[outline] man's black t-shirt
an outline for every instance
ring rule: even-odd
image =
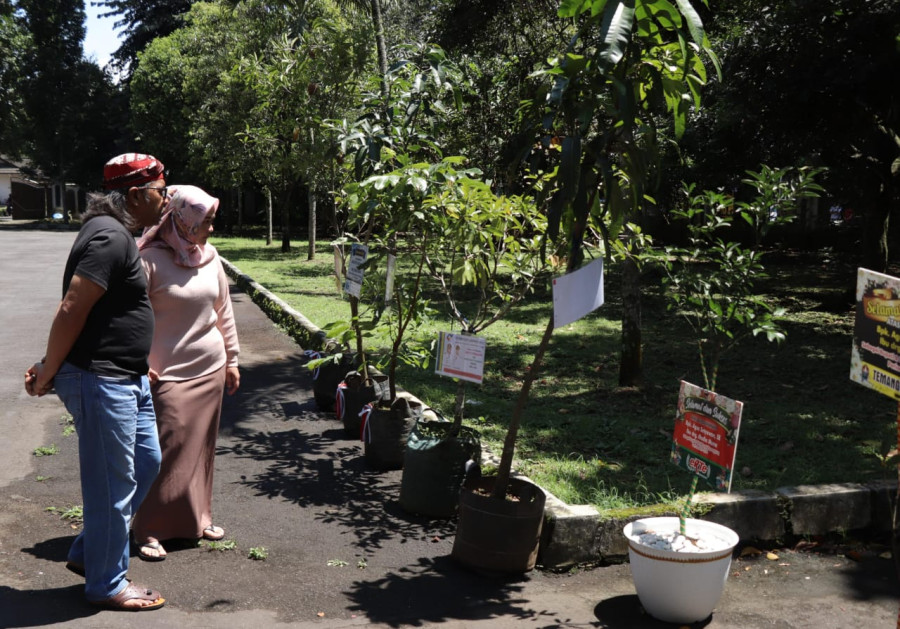
[[[67,293],[73,274],[88,279],[106,290],[89,314],[84,328],[66,359],[71,364],[102,376],[125,377],[143,375],[148,372],[148,356],[154,328],[153,312],[147,293],[147,283],[134,238],[117,219],[107,216],[99,216],[89,220],[83,225],[69,254],[63,281],[63,294]]]

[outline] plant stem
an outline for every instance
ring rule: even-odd
[[[497,478],[492,493],[492,498],[505,500],[510,476],[517,434],[524,408],[527,402],[532,384],[536,378],[546,349],[549,343],[554,327],[554,317],[551,312],[550,319],[536,351],[533,361],[529,370],[526,374],[510,422],[504,442],[501,459],[498,469]]]
[[[359,315],[358,298],[351,295],[350,297],[351,319],[355,334],[356,340],[356,348],[359,361],[360,359],[362,375],[364,379],[368,379],[367,366],[364,351],[362,333],[359,322]]]
[[[459,379],[457,387],[457,391],[455,403],[453,427],[451,429],[451,436],[456,436],[461,428],[463,419],[466,388],[466,381]]]
[[[690,490],[679,517],[680,531],[681,536],[686,536],[686,520],[689,515],[692,501],[697,488],[698,480],[698,476],[694,474]]]

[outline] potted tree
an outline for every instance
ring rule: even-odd
[[[771,307],[755,290],[755,282],[765,277],[759,251],[747,248],[725,237],[735,217],[725,211],[732,200],[721,192],[709,191],[694,195],[690,185],[686,190],[688,201],[687,209],[673,211],[673,216],[685,222],[689,235],[687,247],[668,247],[664,255],[665,283],[670,309],[686,320],[695,335],[705,389],[683,382],[677,421],[684,421],[684,399],[697,400],[696,404],[713,410],[704,414],[710,426],[722,423],[727,441],[733,443],[737,437],[741,404],[715,394],[719,365],[723,355],[748,336],[764,335],[769,342],[782,342],[785,336],[776,319],[784,310]],[[740,540],[737,533],[721,524],[688,518],[699,476],[695,473],[680,517],[639,518],[625,526],[624,534],[628,542],[631,568],[638,596],[645,610],[659,620],[684,624],[701,621],[710,616],[724,589],[734,548]],[[741,207],[760,207],[789,173],[763,168],[761,173],[770,173],[753,179],[761,195]],[[816,186],[807,172],[801,170],[797,194],[808,196],[816,193]],[[719,490],[730,489],[730,478],[711,476],[711,482],[719,482]],[[677,443],[673,442],[673,458],[680,459]],[[784,202],[794,203],[797,199],[785,197]]]
[[[530,197],[496,195],[485,181],[464,177],[439,188],[427,201],[430,238],[424,261],[429,274],[445,297],[451,318],[462,335],[476,335],[504,317],[530,290],[543,269],[542,247],[546,222]],[[417,423],[412,430],[405,456],[400,495],[400,506],[410,512],[437,517],[450,517],[456,513],[460,490],[468,466],[480,465],[480,438],[476,431],[463,425],[466,388],[466,380],[457,378],[457,390],[452,422]]]
[[[429,204],[436,190],[454,185],[461,178],[478,172],[458,168],[464,160],[459,157],[445,158],[433,163],[412,163],[407,155],[396,155],[400,167],[386,174],[372,176],[359,183],[348,187],[351,211],[361,220],[378,222],[380,229],[372,238],[374,254],[369,268],[394,269],[393,274],[379,273],[388,289],[378,323],[389,338],[389,349],[382,363],[387,368],[388,395],[372,404],[364,412],[362,432],[367,462],[377,469],[400,469],[412,425],[422,414],[406,397],[398,395],[397,368],[401,360],[424,368],[430,360],[430,343],[416,333],[418,326],[430,316],[430,304],[423,297],[423,284],[428,274],[427,263],[436,232],[430,218],[436,209]],[[397,260],[397,253],[402,253],[402,260]]]
[[[432,106],[445,97],[454,102],[455,70],[438,47],[405,50],[409,56],[396,62],[364,96],[366,107],[361,118],[351,123],[346,120],[330,121],[327,126],[338,136],[338,160],[347,179],[338,201],[348,210],[350,223],[357,233],[334,242],[337,251],[350,242],[364,246],[369,258],[365,261],[367,300],[361,300],[359,295],[350,295],[351,320],[334,322],[333,330],[355,337],[358,372],[349,372],[350,380],[341,382],[333,397],[340,398],[339,417],[344,423],[347,436],[356,435],[361,426],[359,406],[378,401],[392,405],[397,397],[394,377],[398,358],[416,360],[421,351],[404,340],[411,324],[420,320],[423,309],[418,308],[418,279],[411,293],[403,286],[385,285],[396,277],[388,268],[387,260],[396,259],[399,225],[410,225],[404,217],[424,191],[422,181],[408,167],[418,160],[433,161],[441,157],[440,150],[431,134],[442,125],[445,108]],[[386,376],[371,372],[363,345],[364,336],[375,337],[386,330],[390,334],[388,360],[390,373]],[[360,303],[368,305],[369,322],[363,323]],[[404,313],[390,307],[397,302],[410,307]],[[346,275],[346,265],[342,256],[342,275]]]
[[[568,48],[537,75],[549,78],[523,113],[534,134],[523,132],[519,156],[535,156],[535,136],[541,135],[540,149],[556,161],[543,167],[553,174],[546,188],[552,193],[548,211],[548,239],[555,242],[562,231],[567,242],[567,273],[579,269],[585,257],[581,247],[590,223],[603,235],[608,255],[616,248],[623,256],[623,354],[620,380],[633,380],[640,367],[638,258],[645,241],[639,226],[641,210],[651,199],[649,194],[655,175],[660,132],[656,124],[663,114],[671,115],[676,139],[683,133],[691,106],[700,106],[699,90],[707,78],[702,53],[716,63],[698,15],[687,0],[675,3],[638,0],[634,2],[595,0],[582,2],[560,2],[559,17],[572,20],[574,30]],[[525,377],[511,418],[497,475],[463,491],[453,556],[467,565],[483,570],[513,572],[531,569],[535,564],[541,528],[544,497],[539,490],[523,487],[510,476],[516,439],[525,404],[555,327],[551,316]],[[513,536],[509,527],[527,519],[533,522]],[[480,521],[476,513],[497,512],[494,521]],[[513,537],[523,541],[522,548],[509,548]]]

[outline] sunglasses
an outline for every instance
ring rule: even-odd
[[[154,190],[158,192],[163,198],[168,198],[168,186],[162,187],[144,186],[143,190],[144,189]]]

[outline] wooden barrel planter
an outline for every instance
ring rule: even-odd
[[[462,564],[477,571],[495,574],[523,573],[532,570],[536,563],[543,521],[546,496],[542,489],[531,482],[515,478],[510,478],[507,500],[497,500],[490,496],[495,480],[494,476],[468,480],[460,495],[458,524],[451,557]]]

